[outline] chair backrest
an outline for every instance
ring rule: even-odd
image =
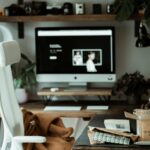
[[[4,125],[5,126],[7,127],[9,131],[12,136],[20,135],[24,135],[24,130],[22,113],[19,106],[17,101],[13,84],[13,81],[11,69],[11,64],[13,64],[19,61],[20,59],[20,49],[18,44],[16,41],[10,40],[12,41],[8,41],[2,42],[0,44],[0,104],[1,114]]]
[[[6,41],[13,40],[13,36],[9,29],[5,26],[7,25],[1,23],[0,26],[0,31],[2,34],[3,41]]]

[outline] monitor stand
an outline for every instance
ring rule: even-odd
[[[86,91],[87,89],[87,83],[85,82],[70,82],[67,87],[66,86],[64,90],[67,91]]]

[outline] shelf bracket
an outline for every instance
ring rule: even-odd
[[[22,22],[18,22],[18,37],[20,38],[24,38],[24,23]]]
[[[24,23],[22,22],[18,22],[18,37],[20,38],[24,38]],[[22,5],[23,4],[23,0],[17,0],[18,4],[18,5]]]
[[[139,27],[140,21],[138,20],[139,21],[134,21],[134,25],[135,33],[135,37],[138,37]]]

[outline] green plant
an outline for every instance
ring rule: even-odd
[[[115,93],[115,94],[120,91],[122,91],[125,95],[130,96],[140,97],[144,95],[144,94],[148,94],[149,82],[149,78],[147,81],[144,77],[144,75],[143,75],[138,71],[137,71],[133,73],[126,73],[118,79],[113,89],[113,93]]]
[[[30,60],[26,55],[22,53],[21,56],[21,61],[18,63],[13,65],[12,68],[13,76],[14,80],[14,84],[15,88],[22,88],[29,89],[33,86],[32,85],[36,83],[36,78],[34,70],[35,64],[35,63]]]
[[[115,2],[113,3],[115,14],[116,12],[116,19],[120,21],[126,20],[127,19],[131,16],[138,13],[139,10],[144,10],[144,19],[145,19],[148,26],[150,26],[150,0],[115,0]]]

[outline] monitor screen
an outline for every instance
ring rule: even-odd
[[[116,80],[115,69],[115,49],[114,38],[115,40],[114,31],[113,27],[68,27],[61,28],[63,27],[51,28],[44,27],[42,28],[36,28],[36,66],[37,80],[40,82],[99,82],[113,82]]]

